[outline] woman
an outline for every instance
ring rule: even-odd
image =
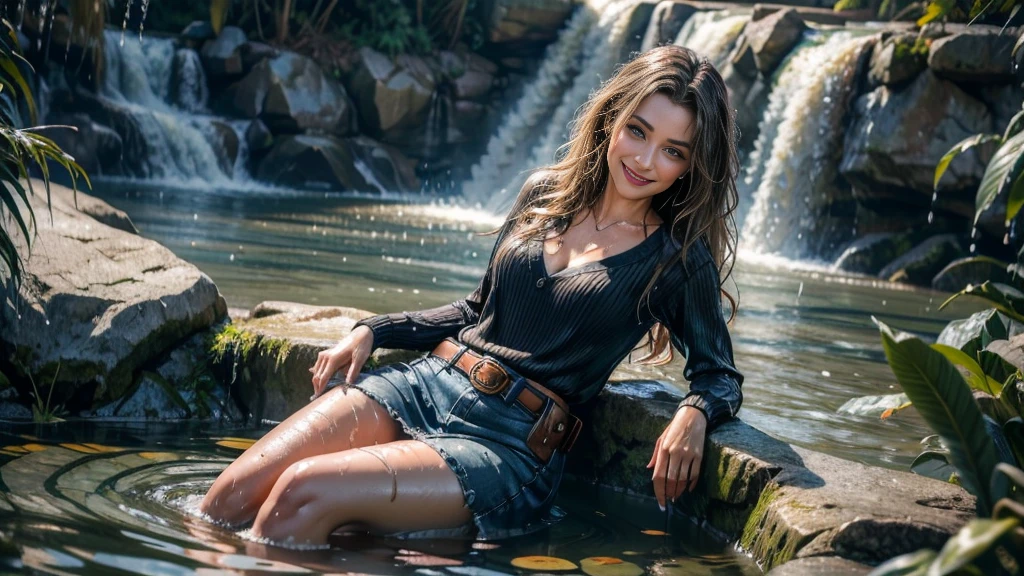
[[[375,316],[361,321],[339,344],[320,354],[311,371],[317,396],[338,370],[349,384],[329,390],[259,440],[220,475],[202,502],[201,511],[229,525],[254,521],[252,535],[286,545],[319,545],[339,526],[367,528],[380,533],[474,533],[486,540],[540,529],[557,491],[566,456],[581,426],[573,411],[596,396],[617,364],[646,336],[652,358],[663,358],[670,341],[688,358],[684,372],[692,387],[657,442],[650,463],[655,494],[661,507],[698,483],[705,433],[737,412],[743,398],[721,305],[721,286],[734,257],[737,160],[733,119],[725,85],[715,68],[686,48],[663,45],[624,65],[581,109],[558,162],[528,179],[500,231],[484,278],[467,298],[435,309]],[[433,351],[409,364],[389,365],[360,376],[362,365],[377,346]]]

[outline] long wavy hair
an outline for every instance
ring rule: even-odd
[[[737,238],[734,212],[738,202],[736,183],[739,167],[736,144],[738,136],[726,86],[715,66],[688,48],[666,44],[643,53],[621,66],[576,113],[567,142],[559,148],[555,163],[531,174],[509,213],[511,230],[495,253],[498,259],[513,246],[553,228],[563,234],[577,214],[595,207],[606,187],[610,174],[606,158],[611,142],[645,98],[656,93],[664,94],[675,104],[692,110],[696,119],[690,166],[683,178],[653,197],[652,205],[682,249],[658,264],[637,306],[649,300],[650,293],[660,274],[682,260],[695,241],[705,239],[719,272],[719,288],[731,304],[730,323],[735,316],[738,302],[724,287],[735,263]],[[668,330],[657,322],[636,349],[647,348],[637,363],[660,364],[672,360]]]

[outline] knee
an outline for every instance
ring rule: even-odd
[[[316,488],[311,484],[310,461],[300,461],[289,466],[280,476],[263,506],[259,510],[253,528],[254,534],[277,541],[286,541],[288,536],[292,534],[296,524],[307,525],[315,521],[316,509],[311,504],[316,500]]]
[[[263,501],[258,492],[257,488],[250,478],[238,476],[235,472],[228,470],[220,475],[205,495],[199,509],[201,513],[209,516],[212,520],[230,525],[244,524],[252,520]]]

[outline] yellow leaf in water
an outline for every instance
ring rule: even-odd
[[[510,563],[516,567],[530,570],[545,571],[554,570],[552,571],[571,570],[578,568],[575,564],[567,560],[559,558],[547,556],[526,556],[513,559]]]
[[[617,558],[609,557],[592,557],[581,560],[580,564],[583,571],[590,576],[642,576],[645,572],[639,566],[631,562],[627,562]]]
[[[99,451],[87,446],[81,444],[71,443],[61,443],[60,446],[71,450],[88,454],[94,454],[99,453]]]
[[[118,447],[107,446],[94,443],[82,443],[82,445],[93,449],[99,452],[120,452],[125,450],[124,448]]]
[[[3,450],[24,454],[30,451],[21,446],[11,445],[3,447]]]
[[[246,450],[256,442],[251,440],[233,439],[226,439],[216,442],[217,445],[228,448],[240,450]]]
[[[8,456],[19,457],[25,453],[23,452],[16,452],[5,449],[0,449],[0,454],[2,454]]]
[[[25,450],[32,452],[39,452],[45,450],[47,447],[44,445],[33,443],[29,443],[31,444],[26,444],[22,446]]]
[[[669,534],[665,532],[658,530],[642,530],[641,533],[646,535],[657,536],[666,536]]]
[[[174,460],[178,459],[178,456],[172,453],[166,452],[139,452],[138,455],[144,458],[156,461],[167,461]]]

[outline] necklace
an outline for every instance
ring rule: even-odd
[[[646,230],[647,226],[646,221],[646,216],[650,209],[645,213],[641,224],[634,224],[625,220],[621,220],[608,224],[602,228],[598,226],[598,220],[596,215],[591,207],[591,213],[594,217],[594,221],[595,231],[600,232],[609,228],[615,225],[624,225],[631,226],[635,228],[643,227],[645,231],[645,237],[646,235]]]
[[[607,225],[603,227],[598,227],[596,214],[593,213],[593,209],[591,207],[591,213],[594,217],[594,221],[595,231],[601,232],[615,225],[624,225],[631,226],[635,228],[643,227],[645,238],[647,235],[647,231],[646,216],[650,209],[645,213],[641,224],[634,224],[624,220],[620,220]],[[562,235],[558,235],[554,248],[546,248],[546,252],[553,255],[559,252],[563,245],[563,240]],[[604,247],[607,249],[616,244],[613,242]],[[546,247],[546,243],[542,244]]]

